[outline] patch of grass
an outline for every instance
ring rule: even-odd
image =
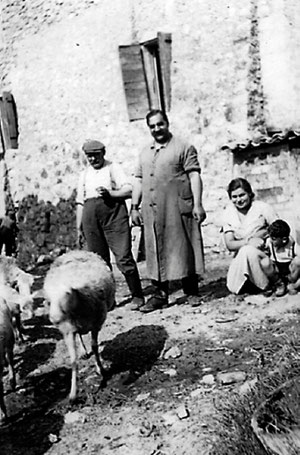
[[[272,364],[272,371],[260,372],[259,379],[255,387],[249,391],[246,395],[241,395],[237,392],[232,392],[230,396],[221,396],[216,407],[217,411],[216,424],[217,437],[213,447],[208,455],[265,455],[268,453],[257,438],[251,426],[251,420],[256,409],[267,399],[272,395],[273,392],[285,382],[300,376],[300,357],[295,347],[295,335],[285,338],[284,343],[273,353]],[[264,408],[265,413],[261,422],[262,426],[275,422],[281,428],[295,425],[298,421],[298,415],[294,415],[293,410],[289,409],[288,412],[277,404],[270,402],[270,405]]]

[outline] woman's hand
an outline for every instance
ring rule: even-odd
[[[263,249],[265,245],[265,241],[261,238],[257,237],[254,237],[247,240],[247,245],[250,245],[258,249]]]

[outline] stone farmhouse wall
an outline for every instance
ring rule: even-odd
[[[2,27],[0,31],[0,65],[1,89],[12,93],[16,101],[19,125],[19,148],[6,150],[5,156],[14,200],[19,211],[20,239],[20,259],[26,263],[34,262],[38,255],[59,246],[73,247],[75,240],[75,211],[74,202],[78,173],[86,165],[80,148],[86,138],[97,138],[106,144],[108,157],[121,163],[129,176],[133,176],[135,159],[140,148],[149,137],[145,122],[141,120],[130,122],[128,117],[118,50],[118,46],[141,42],[157,37],[158,32],[172,33],[171,90],[171,108],[169,114],[171,129],[177,134],[188,137],[198,150],[204,184],[204,204],[208,214],[204,229],[205,248],[218,250],[220,241],[218,221],[221,211],[227,202],[226,187],[233,174],[233,154],[222,147],[256,138],[271,129],[297,128],[300,116],[299,89],[300,62],[297,52],[300,42],[298,0],[210,0],[151,0],[54,0],[42,1],[6,0],[2,8]],[[285,42],[285,47],[274,44],[274,22]],[[284,95],[286,89],[289,93],[288,102]],[[278,64],[284,56],[284,65]],[[277,78],[271,78],[274,70]]]

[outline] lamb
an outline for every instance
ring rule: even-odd
[[[17,288],[19,296],[17,300],[20,307],[21,311],[27,310],[31,318],[33,315],[33,296],[31,293],[31,288],[33,284],[34,280],[34,276],[30,274],[25,272],[19,268],[15,259],[10,257],[4,256],[0,256],[0,286],[8,286],[12,288]]]
[[[77,392],[77,363],[76,334],[82,335],[91,332],[91,348],[96,360],[96,370],[104,376],[105,372],[100,360],[98,349],[98,334],[106,318],[108,311],[112,309],[115,303],[115,283],[112,272],[103,260],[96,253],[80,250],[75,250],[66,253],[55,260],[45,278],[44,285],[44,294],[49,303],[49,317],[51,322],[56,325],[63,335],[70,356],[72,372],[69,399],[72,403],[75,399]]]
[[[21,312],[27,312],[29,317],[33,317],[33,294],[31,294],[31,289],[34,279],[32,275],[23,271],[18,266],[15,259],[7,256],[0,256],[0,296],[5,299],[8,306],[12,314],[14,327],[20,341],[24,341],[23,335],[24,329],[21,323]]]
[[[32,308],[32,299],[25,298],[19,294],[16,290],[7,285],[0,284],[0,297],[4,299],[11,313],[12,319],[13,329],[14,327],[15,338],[19,340],[20,342],[24,342],[24,329],[21,320],[21,313],[26,307],[28,303],[30,312]]]
[[[13,391],[15,390],[16,382],[14,367],[13,352],[15,339],[14,334],[12,323],[12,318],[11,313],[4,299],[0,296],[0,410],[1,412],[0,421],[2,421],[8,417],[6,408],[4,400],[3,379],[3,374],[4,366],[7,361],[8,364],[10,385]]]

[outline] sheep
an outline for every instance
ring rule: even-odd
[[[1,412],[0,421],[3,421],[8,418],[6,406],[4,400],[3,377],[3,372],[6,361],[8,365],[10,386],[12,390],[15,390],[16,384],[16,380],[14,368],[14,361],[13,356],[14,342],[15,340],[11,313],[4,299],[0,296],[0,410]]]
[[[33,317],[33,294],[31,294],[31,288],[33,284],[34,280],[34,276],[30,274],[25,272],[19,268],[15,259],[11,257],[4,256],[0,256],[0,285],[7,286],[13,288],[17,287],[19,295],[17,299],[20,306],[21,311],[25,310],[29,312],[29,317]]]
[[[28,303],[29,309],[31,312],[32,304],[32,299],[25,298],[19,294],[16,290],[7,285],[0,284],[0,297],[4,299],[11,312],[13,326],[16,340],[17,338],[19,342],[24,342],[24,337],[23,335],[25,331],[21,321],[21,313],[26,307]]]
[[[112,272],[100,256],[94,253],[82,250],[75,250],[66,253],[55,260],[46,275],[43,288],[45,297],[49,304],[49,319],[60,331],[63,335],[70,357],[72,373],[71,378],[71,387],[69,395],[69,401],[74,402],[77,392],[77,363],[76,334],[79,334],[81,340],[81,335],[91,332],[91,347],[92,351],[89,355],[95,355],[97,373],[105,376],[105,371],[101,363],[98,350],[98,334],[106,318],[108,311],[112,309],[115,303],[115,283]],[[85,347],[82,341],[83,349]]]
[[[34,294],[31,294],[31,290],[34,280],[33,275],[25,272],[19,268],[14,258],[5,256],[0,256],[0,296],[4,298],[11,311],[13,319],[13,325],[15,330],[15,334],[20,341],[24,341],[23,332],[24,334],[24,329],[21,323],[21,313],[26,312],[29,318],[33,317],[33,300]]]

